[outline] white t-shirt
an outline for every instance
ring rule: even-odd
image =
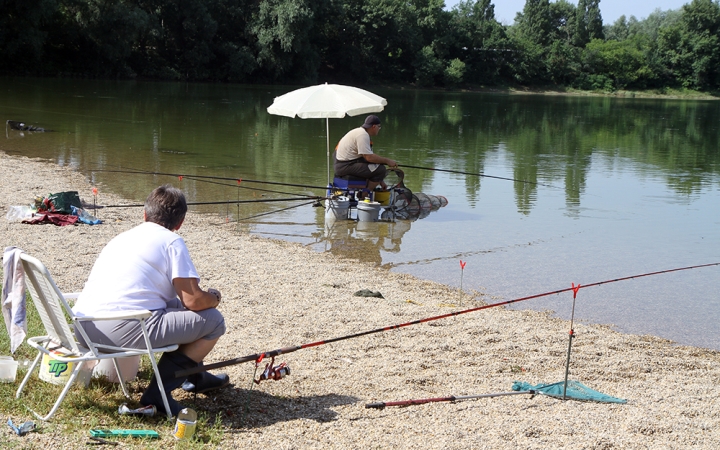
[[[357,159],[364,155],[373,154],[371,137],[364,128],[360,127],[349,131],[339,142],[336,151],[337,152],[336,159],[339,161],[348,161]],[[379,164],[368,163],[368,167],[370,171],[375,171],[379,165]]]
[[[199,278],[184,241],[180,236],[160,225],[150,222],[144,223],[115,237],[105,246],[94,265],[88,280],[73,309],[78,316],[90,316],[100,312],[109,311],[146,309],[150,310],[165,309],[167,302],[178,297],[171,281],[176,278]]]

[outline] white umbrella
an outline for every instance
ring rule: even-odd
[[[329,118],[342,118],[346,116],[354,116],[365,114],[381,112],[388,103],[385,99],[368,91],[350,86],[325,83],[292,91],[276,98],[271,106],[267,108],[268,113],[281,116],[306,118],[326,118],[327,161],[328,183],[330,183],[330,153],[329,130]]]

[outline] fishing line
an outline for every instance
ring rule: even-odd
[[[272,211],[255,215],[247,217],[240,219],[238,219],[238,221],[242,220],[246,220],[259,217],[276,213],[295,208],[312,204],[321,199],[322,198],[318,198],[306,203],[291,206],[277,210]]]
[[[177,177],[190,177],[217,180],[232,181],[248,183],[268,184],[275,185],[297,187],[326,190],[328,186],[318,186],[295,184],[287,183],[256,180],[241,178],[221,177],[215,176],[193,175],[188,175],[173,173],[153,172],[134,170],[117,170],[99,169],[94,172],[124,173],[131,174],[158,175]]]
[[[175,372],[174,376],[178,378],[208,370],[239,364],[246,362],[260,360],[267,357],[272,357],[297,351],[303,349],[310,348],[359,337],[437,320],[495,307],[519,302],[565,292],[572,291],[576,293],[582,287],[573,285],[572,287],[524,297],[481,306],[436,316],[362,332],[301,345],[291,346],[270,351],[241,357],[215,363],[205,364],[201,367],[192,368]],[[652,272],[581,285],[584,288],[644,277],[686,270],[720,265],[720,262]]]
[[[188,202],[187,206],[212,205],[219,205],[241,203],[256,203],[275,202],[292,201],[307,200],[309,197],[296,197],[294,198],[263,199],[247,200],[232,200],[208,202]],[[144,204],[131,204],[127,205],[110,205],[104,206],[101,208],[116,208],[139,207],[144,207]],[[302,205],[313,203],[324,198],[325,197],[314,197],[312,202],[305,203]]]
[[[299,194],[265,189],[254,187],[242,186],[241,183],[249,180],[237,179],[231,179],[237,182],[234,184],[228,184],[215,181],[211,181],[215,178],[206,179],[209,177],[198,175],[186,175],[164,174],[130,169],[132,170],[120,170],[96,169],[91,172],[101,172],[124,173],[131,174],[154,175],[164,175],[176,177],[181,180],[186,178],[195,181],[229,187],[236,187],[240,189],[244,189],[271,193],[275,193],[287,195],[304,195],[309,198],[312,197],[304,194]],[[223,180],[231,180],[229,177]]]
[[[547,187],[559,189],[559,187],[542,183],[529,181],[497,176],[494,176],[481,173],[476,173],[445,169],[441,169],[428,167],[415,166],[402,164],[398,164],[398,167],[402,167],[441,172],[476,176],[497,179],[517,182],[530,184]]]
[[[202,179],[197,177],[193,175],[194,176],[183,176],[182,179],[186,179],[211,184],[222,186],[235,188],[236,186],[238,189],[238,196],[239,194],[239,189],[243,189],[261,192],[273,193],[287,195],[296,195],[301,196],[305,198],[317,198],[317,196],[313,196],[304,194],[298,194],[290,192],[279,191],[259,188],[255,187],[242,186],[241,181],[243,180],[238,180],[238,184],[234,185],[211,180]]]

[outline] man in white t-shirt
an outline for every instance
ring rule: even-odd
[[[145,222],[113,238],[101,252],[73,309],[78,316],[89,316],[102,312],[125,310],[150,310],[153,314],[146,322],[152,346],[180,345],[177,351],[163,354],[157,363],[172,414],[176,415],[183,408],[171,396],[172,390],[181,386],[189,392],[207,392],[229,384],[229,377],[224,374],[216,376],[205,371],[187,378],[177,378],[173,375],[180,370],[198,367],[226,330],[224,318],[217,308],[221,300],[221,293],[215,289],[202,290],[199,286],[199,277],[183,239],[175,233],[181,227],[187,211],[187,204],[182,191],[169,185],[157,187],[145,201],[144,218]],[[83,322],[83,327],[92,341],[103,344],[145,348],[145,343],[138,322],[134,320]],[[165,411],[157,381],[154,377],[140,400],[143,405],[153,404],[161,411]],[[76,331],[79,342],[84,343],[82,335]]]
[[[377,115],[369,115],[362,126],[348,132],[338,143],[335,153],[334,171],[336,176],[352,176],[368,180],[367,189],[371,191],[379,184],[385,191],[387,187],[383,181],[387,171],[385,164],[395,169],[398,163],[391,159],[383,157],[373,152],[371,137],[377,136],[381,128],[381,121]]]

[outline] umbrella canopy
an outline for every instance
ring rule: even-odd
[[[327,158],[328,168],[328,184],[330,180],[330,167],[329,118],[340,118],[365,114],[381,112],[388,103],[385,99],[365,90],[350,86],[331,84],[323,84],[299,89],[275,98],[273,104],[267,108],[268,113],[292,118],[297,116],[303,119],[312,118],[326,118],[326,126]]]

